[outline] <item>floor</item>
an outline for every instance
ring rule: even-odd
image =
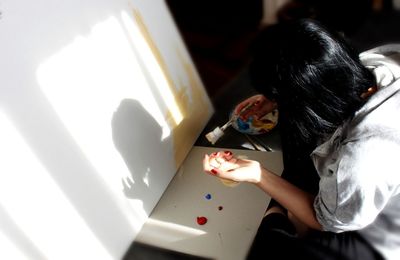
[[[400,43],[400,32],[399,28],[400,24],[400,10],[396,11],[386,12],[376,14],[369,17],[358,29],[354,34],[350,36],[350,40],[352,43],[358,50],[363,51],[377,46],[382,44],[395,43]]]
[[[134,242],[131,246],[126,254],[122,260],[207,260],[207,259],[191,255],[164,249],[151,246],[140,243]]]
[[[248,58],[248,46],[258,30],[260,22],[262,18],[262,9],[263,0],[240,1],[220,0],[216,1],[212,0],[193,0],[189,1],[175,0],[166,0],[172,14],[206,88],[209,95],[212,97],[216,95],[222,87],[231,81],[242,69]]]

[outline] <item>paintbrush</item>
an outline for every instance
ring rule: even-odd
[[[233,116],[231,116],[230,120],[222,126],[221,127],[217,127],[212,131],[206,134],[205,136],[210,143],[214,145],[217,141],[218,139],[224,135],[224,131],[227,130],[225,129],[232,125],[233,121],[237,119],[236,118],[241,116],[247,111],[255,105],[255,103],[250,103],[252,104],[249,104],[242,109],[237,117]]]
[[[218,139],[224,135],[224,133],[225,129],[232,125],[232,120],[231,118],[228,122],[221,127],[217,127],[212,131],[205,135],[208,141],[212,144],[214,145]]]

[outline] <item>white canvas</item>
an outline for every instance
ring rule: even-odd
[[[29,259],[120,259],[136,236],[194,143],[213,111],[212,106],[164,1],[133,0],[129,1],[115,0],[23,1],[5,0],[0,3],[0,32],[2,36],[0,43],[0,126],[1,152],[0,177],[0,218],[5,224],[0,225],[0,242],[8,245],[10,250],[0,253],[0,259],[11,259],[9,255],[25,256]]]

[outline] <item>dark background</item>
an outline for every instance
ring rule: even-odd
[[[236,1],[224,0],[192,0],[188,1],[178,0],[166,0],[168,5],[178,27],[211,99],[221,94],[225,86],[235,79],[245,66],[248,60],[248,46],[257,32],[262,26],[261,22],[263,17],[263,0]],[[394,42],[400,42],[400,12],[393,9],[392,0],[291,0],[277,12],[277,21],[281,22],[286,20],[309,17],[319,20],[328,26],[343,33],[358,50],[362,51],[380,44]]]

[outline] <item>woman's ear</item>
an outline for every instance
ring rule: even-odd
[[[361,98],[364,99],[365,99],[373,95],[377,90],[377,86],[375,86],[368,88],[367,91],[361,94]]]

